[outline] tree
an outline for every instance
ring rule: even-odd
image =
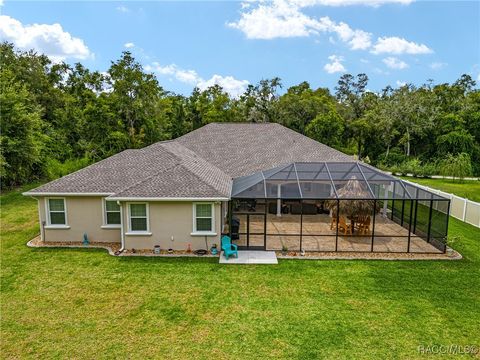
[[[469,133],[465,130],[455,130],[446,134],[439,136],[436,141],[438,149],[439,154],[445,154],[449,153],[455,155],[460,153],[464,153],[468,154],[472,153],[474,146],[474,137]]]
[[[276,105],[277,121],[282,124],[305,135],[308,124],[320,114],[327,114],[332,111],[336,113],[334,100],[330,95],[328,89],[317,89],[314,92],[306,81],[298,85],[290,87],[284,95],[280,96]]]
[[[2,188],[19,185],[31,180],[43,176],[43,171],[42,144],[45,140],[42,131],[41,110],[27,90],[26,86],[19,83],[12,72],[7,69],[0,70],[0,119],[1,121],[0,126],[2,130],[0,137],[0,142],[2,151],[0,158],[0,171]]]
[[[362,153],[362,145],[365,140],[364,136],[367,125],[364,120],[361,119],[368,108],[371,101],[374,95],[365,91],[369,80],[366,74],[361,73],[356,76],[356,78],[350,74],[346,74],[342,75],[338,82],[338,85],[335,87],[337,99],[341,105],[341,114],[346,120],[347,135],[352,137],[356,140],[358,158],[361,159]]]
[[[156,105],[164,93],[154,75],[143,72],[142,66],[133,58],[130,52],[125,51],[117,62],[113,62],[108,72],[109,76],[109,83],[113,91],[110,95],[111,105],[127,130],[130,141],[129,146],[135,148],[150,144],[160,137],[159,128],[159,121],[161,117],[161,113]]]
[[[139,148],[161,140],[173,139],[211,122],[276,122],[350,154],[356,152],[360,158],[389,166],[411,163],[433,164],[444,158],[465,160],[468,155],[471,169],[475,175],[480,174],[480,92],[471,76],[465,74],[453,83],[434,84],[433,79],[419,87],[408,85],[395,89],[388,85],[379,95],[367,90],[368,78],[365,74],[352,75],[346,74],[339,79],[334,96],[325,88],[311,89],[309,82],[302,82],[287,89],[285,93],[279,94],[282,84],[280,78],[264,79],[248,87],[238,98],[232,98],[218,85],[202,90],[195,87],[189,97],[163,91],[154,74],[145,71],[129,52],[124,52],[118,60],[112,63],[106,74],[90,70],[80,63],[72,65],[53,62],[46,56],[32,51],[18,51],[12,44],[4,42],[0,46],[1,145],[0,168],[4,186],[17,185],[48,176],[59,176],[128,148]]]
[[[280,78],[276,77],[272,79],[263,79],[256,86],[249,85],[243,95],[241,95],[238,101],[238,105],[244,121],[253,122],[276,122],[276,103],[278,100],[277,90],[282,87]]]
[[[395,120],[398,125],[399,132],[403,134],[398,143],[404,146],[406,156],[410,156],[412,151],[412,141],[421,139],[427,135],[428,131],[432,129],[436,112],[436,106],[430,90],[423,88],[417,90],[413,85],[406,85],[396,90],[392,95],[392,111],[391,115]]]
[[[314,120],[309,123],[306,128],[306,134],[313,139],[330,146],[338,146],[341,142],[341,136],[344,130],[343,120],[333,108],[328,113],[324,114],[320,114],[316,116]]]

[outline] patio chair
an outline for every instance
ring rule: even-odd
[[[231,255],[235,255],[236,258],[238,258],[238,248],[236,244],[232,244],[231,241],[230,237],[226,235],[224,235],[221,240],[221,247],[224,252],[224,255],[227,260]]]
[[[332,215],[331,219],[330,230],[333,230],[336,226],[337,223],[337,219],[335,215]]]
[[[342,231],[344,235],[351,235],[353,234],[352,231],[353,230],[351,224],[350,224],[346,222],[344,217],[340,216],[339,219],[339,230],[341,230]]]
[[[370,224],[371,220],[370,216],[360,216],[357,221],[358,226],[358,230],[360,234],[364,234],[366,235],[370,234]]]

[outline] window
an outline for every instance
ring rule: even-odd
[[[146,203],[130,203],[129,206],[129,230],[132,232],[148,232],[149,225],[148,222],[148,208]]]
[[[49,198],[47,201],[48,221],[48,225],[66,225],[66,213],[65,198]]]
[[[105,225],[119,225],[121,224],[121,220],[120,207],[116,201],[109,201],[105,200],[104,203],[105,208],[105,212],[104,219]]]
[[[194,232],[214,232],[213,204],[211,203],[198,203],[194,205]]]

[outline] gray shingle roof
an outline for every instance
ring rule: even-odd
[[[352,161],[351,157],[277,124],[244,124],[212,123],[185,135],[175,140],[160,142],[139,150],[127,150],[28,192],[33,195],[52,193],[61,193],[65,194],[84,193],[112,194],[113,198],[201,198],[230,197],[232,178],[243,176],[292,162],[337,161]]]
[[[209,162],[221,169],[233,178],[252,174],[259,171],[294,162],[352,161],[352,157],[300,134],[279,124],[273,123],[211,123],[179,138],[175,141],[190,149]]]

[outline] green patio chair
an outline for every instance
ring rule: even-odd
[[[231,255],[235,255],[236,258],[238,258],[238,248],[236,244],[232,244],[231,241],[230,237],[226,235],[224,235],[221,240],[221,247],[224,252],[224,255],[227,260]]]

